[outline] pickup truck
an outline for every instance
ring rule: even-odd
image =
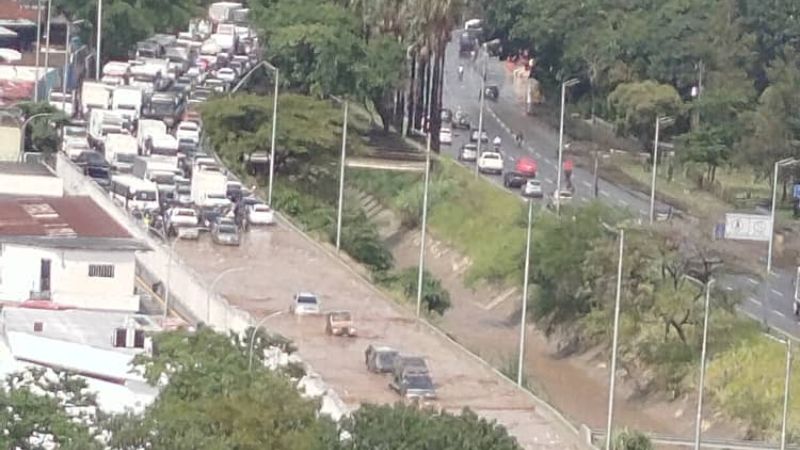
[[[181,207],[172,207],[167,213],[166,224],[168,236],[177,236],[183,239],[199,239],[199,219],[195,210],[191,208]]]
[[[502,155],[497,152],[483,152],[478,159],[477,163],[479,172],[482,173],[488,173],[501,174],[504,166]]]

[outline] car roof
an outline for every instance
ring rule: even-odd
[[[309,292],[305,291],[301,291],[296,294],[297,297],[317,297],[316,294]]]

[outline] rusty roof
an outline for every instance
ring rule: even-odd
[[[126,230],[87,196],[50,198],[38,197],[21,197],[10,199],[0,199],[0,237],[17,237],[80,238],[120,238],[125,239],[133,237]]]
[[[35,23],[38,18],[38,11],[34,5],[25,5],[31,2],[21,2],[18,0],[0,0],[0,19],[24,19],[31,20]]]

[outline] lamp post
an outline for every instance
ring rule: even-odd
[[[343,212],[344,190],[345,165],[346,161],[346,149],[348,125],[349,103],[344,100],[344,118],[342,135],[341,156],[339,180],[338,202],[337,215],[336,242],[336,247],[337,253],[340,249],[341,243],[341,232]]]
[[[252,371],[253,351],[255,339],[255,336],[259,328],[269,319],[276,316],[281,314],[281,311],[277,311],[272,313],[265,316],[254,326],[252,331],[248,348],[248,371]]]
[[[72,26],[83,24],[84,19],[80,19],[75,21],[67,21],[66,32],[65,57],[62,79],[62,111],[66,111],[66,106],[67,81],[69,70],[69,65],[71,57],[70,52],[71,54],[71,30]]]
[[[96,65],[95,79],[100,81],[101,75],[101,60],[102,38],[102,14],[103,0],[98,0],[97,21],[96,53],[95,61]]]
[[[206,307],[206,323],[210,325],[210,303],[212,294],[218,282],[220,282],[224,276],[232,273],[246,270],[247,268],[243,266],[226,269],[218,274],[214,279],[211,284],[207,292]]]
[[[619,247],[615,302],[613,324],[612,347],[612,353],[610,373],[608,406],[607,415],[607,424],[605,450],[611,450],[614,403],[614,399],[617,359],[617,354],[621,300],[622,283],[625,231],[624,229],[619,229],[618,233],[619,237]]]
[[[557,214],[560,215],[560,199],[561,187],[562,171],[563,147],[565,119],[566,91],[567,88],[578,84],[580,80],[576,78],[572,78],[562,83],[561,90],[561,106],[560,117],[559,140],[558,155],[557,180],[555,200]]]
[[[278,107],[279,85],[279,69],[264,60],[264,65],[274,71],[273,111],[271,137],[270,159],[269,161],[270,169],[268,185],[268,205],[272,208],[273,181],[275,165],[274,165],[276,146],[276,132]]]
[[[22,161],[24,153],[25,147],[25,132],[28,125],[33,119],[41,117],[47,117],[55,115],[55,113],[41,113],[32,115],[24,120],[21,126],[20,134],[21,133],[18,161]]]
[[[51,32],[51,20],[52,4],[52,0],[48,0],[47,8],[46,31],[46,49],[44,63],[46,72],[49,68],[50,40]]]
[[[425,158],[424,184],[423,191],[423,203],[420,236],[420,248],[419,255],[417,297],[416,312],[417,320],[421,319],[421,309],[423,289],[424,261],[427,221],[429,186],[431,158],[431,144],[432,136],[431,127],[428,125]],[[432,77],[429,78],[429,90],[432,86]],[[429,123],[431,118],[429,116],[426,121]]]
[[[658,156],[659,140],[660,128],[662,125],[666,126],[674,122],[674,118],[667,116],[660,116],[656,118],[655,125],[655,130],[652,171],[651,192],[650,200],[649,217],[650,225],[652,225],[654,221],[655,207],[655,198],[656,180]]]
[[[705,291],[704,316],[701,350],[701,358],[699,382],[698,393],[698,399],[696,415],[694,449],[700,450],[701,437],[702,431],[702,417],[704,393],[704,382],[706,369],[708,330],[710,307],[711,289],[716,280],[710,279],[705,283],[690,276],[684,275],[685,278],[704,286]]]
[[[533,201],[528,198],[528,208],[525,261],[522,300],[522,304],[520,328],[519,345],[517,380],[518,386],[522,386],[525,345],[526,327],[527,305],[529,281],[530,267],[530,256],[533,209]]]
[[[42,10],[42,0],[37,0],[37,17],[36,40],[35,72],[34,93],[34,102],[39,102],[39,85],[38,87],[40,76],[40,52],[41,32]]]
[[[479,116],[477,142],[477,147],[476,151],[478,159],[481,155],[483,129],[483,124],[485,100],[485,85],[488,67],[488,55],[483,58],[484,62],[481,77],[481,84],[479,98]],[[475,173],[477,177],[480,173],[479,166],[476,160]],[[485,50],[485,44],[481,46],[481,50]]]
[[[784,387],[784,395],[781,430],[781,439],[780,450],[786,450],[787,432],[787,424],[790,393],[790,389],[792,357],[792,343],[791,339],[787,337],[785,340],[786,346],[786,363]]]
[[[764,300],[762,303],[762,311],[764,324],[768,324],[768,317],[770,284],[772,271],[773,248],[774,242],[774,231],[776,218],[777,204],[777,187],[779,175],[779,170],[781,167],[793,165],[800,163],[800,160],[793,158],[786,158],[775,162],[774,167],[772,191],[772,199],[770,215],[770,225],[768,245],[768,252],[766,264],[766,272],[764,288]]]

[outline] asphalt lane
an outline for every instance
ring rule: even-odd
[[[481,148],[492,147],[491,140],[496,136],[500,136],[503,143],[501,147],[506,171],[513,170],[517,160],[523,156],[534,157],[538,166],[537,178],[541,180],[546,195],[555,192],[558,172],[557,167],[558,132],[526,115],[525,110],[525,93],[521,82],[514,82],[504,63],[494,58],[489,58],[487,65],[487,84],[495,84],[500,88],[498,101],[485,100],[483,127],[489,136],[490,142]],[[739,293],[743,299],[740,309],[750,317],[768,324],[796,338],[800,338],[800,326],[793,312],[794,284],[795,275],[784,271],[775,271],[768,284],[759,279],[743,275],[726,275],[719,280],[720,286],[727,291]],[[482,55],[474,62],[469,59],[460,58],[455,38],[449,45],[445,65],[445,79],[443,107],[451,109],[455,113],[459,108],[470,116],[473,127],[477,129],[480,110],[479,96],[481,83]],[[598,199],[612,206],[625,209],[643,221],[649,217],[649,195],[621,187],[603,180],[601,172],[598,184]],[[594,199],[593,176],[591,172],[576,167],[573,171],[574,202],[587,203]],[[465,130],[454,130],[453,144],[442,146],[442,153],[456,158],[462,145],[469,142],[469,133]],[[525,142],[521,147],[514,142],[514,133],[523,131]],[[502,175],[482,175],[494,183],[502,187]],[[664,211],[670,207],[666,203],[656,201],[656,211]],[[465,68],[463,80],[459,81],[457,76],[459,64]],[[474,170],[475,163],[462,163]],[[562,175],[562,188],[567,184]]]

